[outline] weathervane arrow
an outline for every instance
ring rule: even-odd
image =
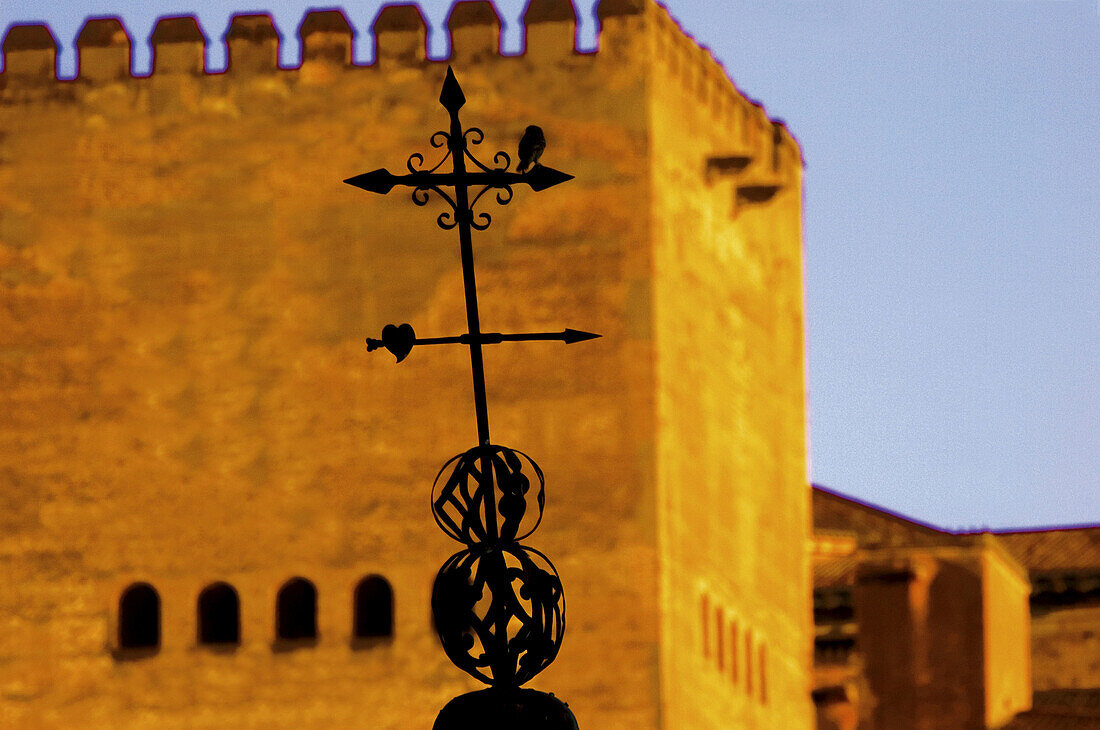
[[[382,339],[367,338],[368,352],[383,348],[394,354],[398,362],[403,361],[415,345],[452,344],[472,344],[476,341],[483,345],[519,341],[563,341],[566,345],[602,337],[598,334],[567,328],[560,332],[528,333],[491,333],[483,332],[476,336],[468,334],[453,336],[422,338],[415,337],[412,325],[404,324],[399,326],[389,325],[383,329]]]

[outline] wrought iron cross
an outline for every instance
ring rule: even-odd
[[[469,150],[485,137],[476,126],[463,130],[458,114],[466,100],[452,69],[448,68],[439,100],[450,116],[449,131],[438,131],[430,137],[431,146],[448,150],[432,169],[423,170],[424,156],[416,152],[407,159],[408,174],[395,175],[383,168],[344,180],[346,184],[385,195],[398,185],[412,188],[412,200],[419,206],[427,205],[432,191],[450,207],[436,218],[442,230],[459,229],[468,332],[455,336],[418,338],[410,324],[386,325],[380,339],[367,338],[368,352],[385,347],[401,362],[417,344],[463,344],[469,346],[479,445],[449,460],[437,475],[432,494],[432,510],[439,527],[466,547],[446,560],[437,576],[431,599],[436,628],[445,651],[455,665],[491,686],[491,690],[467,694],[450,702],[436,720],[436,729],[466,727],[475,720],[488,727],[576,728],[576,720],[565,705],[551,695],[519,688],[555,660],[564,632],[564,600],[560,579],[550,560],[537,550],[520,544],[541,522],[545,500],[543,471],[524,453],[490,442],[482,346],[510,341],[559,340],[569,344],[600,336],[570,329],[555,333],[487,333],[480,330],[471,233],[489,228],[491,215],[473,210],[480,199],[492,189],[499,205],[512,201],[514,185],[525,184],[538,193],[573,177],[537,163],[526,173],[508,171],[512,159],[502,150],[493,156],[494,169],[482,164]],[[448,158],[452,161],[452,171],[439,171]],[[471,188],[481,188],[471,199]],[[528,511],[529,499],[536,509]]]
[[[474,206],[490,190],[497,190],[497,203],[507,205],[513,197],[512,185],[527,184],[536,193],[572,179],[572,175],[538,164],[527,173],[509,172],[510,156],[500,150],[494,156],[494,163],[501,166],[492,169],[481,163],[469,150],[469,144],[480,144],[485,135],[477,126],[463,130],[458,113],[467,100],[452,70],[449,66],[439,100],[450,115],[449,132],[440,131],[431,136],[431,145],[437,148],[447,145],[448,152],[431,170],[421,170],[425,158],[419,153],[412,154],[407,163],[409,174],[395,175],[383,168],[347,179],[346,183],[371,192],[386,194],[399,185],[413,188],[412,198],[417,205],[426,205],[429,199],[428,191],[433,191],[448,204],[451,210],[440,214],[436,223],[446,231],[458,225],[468,327],[467,334],[447,337],[418,338],[410,325],[389,325],[383,331],[381,339],[367,338],[369,351],[384,347],[392,352],[400,363],[415,345],[459,343],[469,345],[479,444],[490,444],[482,349],[482,345],[511,341],[536,340],[559,340],[570,343],[596,338],[596,334],[569,329],[559,333],[482,333],[480,329],[472,246],[472,229],[483,231],[489,227],[492,217],[486,212],[474,214]],[[452,172],[436,172],[449,159],[453,160]],[[482,189],[470,201],[470,187]],[[443,191],[444,187],[454,188],[454,197]],[[478,169],[467,170],[467,159]]]

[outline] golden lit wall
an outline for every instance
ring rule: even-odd
[[[782,124],[770,121],[761,107],[727,95],[725,72],[663,13],[650,14],[649,54],[655,59],[650,94],[654,250],[654,310],[657,337],[658,465],[662,599],[662,686],[667,698],[668,727],[809,728],[810,574],[806,549],[811,521],[807,472],[802,280],[801,161],[798,147]]]
[[[985,647],[984,657],[986,692],[985,706],[986,724],[993,728],[1008,722],[1018,713],[1031,707],[1032,680],[1031,675],[1031,623],[1029,602],[1030,584],[1026,572],[1012,556],[998,544],[990,540],[982,556],[983,582],[983,632]]]
[[[0,570],[0,726],[24,728],[427,727],[449,697],[476,686],[447,662],[430,628],[428,598],[435,570],[456,548],[434,525],[427,506],[431,482],[443,461],[475,444],[468,361],[462,348],[419,348],[401,365],[363,345],[387,323],[411,322],[422,336],[459,333],[465,326],[456,237],[435,228],[436,202],[421,210],[397,191],[382,199],[341,184],[342,179],[380,166],[398,171],[447,120],[436,100],[447,63],[424,61],[424,27],[417,13],[391,7],[376,22],[378,61],[371,67],[350,66],[351,37],[338,15],[306,18],[301,68],[276,69],[276,40],[263,18],[238,19],[231,30],[229,72],[207,75],[191,21],[162,21],[155,34],[155,68],[150,78],[129,77],[127,36],[105,24],[82,36],[80,78],[56,82],[48,32],[19,28],[8,34],[0,93]],[[646,3],[605,1],[600,53],[576,54],[567,2],[547,0],[529,10],[527,55],[502,59],[497,52],[498,23],[486,3],[464,3],[452,18],[454,67],[469,99],[462,118],[485,129],[484,157],[513,146],[527,123],[541,124],[550,140],[544,161],[577,179],[541,194],[522,189],[474,242],[484,330],[581,328],[605,335],[582,345],[527,343],[486,350],[493,440],[528,452],[547,472],[547,520],[528,542],[553,558],[564,580],[569,623],[561,656],[532,686],[556,692],[588,728],[728,727],[731,710],[743,727],[809,727],[809,585],[803,548],[808,529],[802,355],[798,164],[795,144],[741,98],[711,61]],[[704,593],[741,620],[763,672],[751,689],[723,676],[704,655],[698,608]],[[163,611],[161,649],[151,657],[117,650],[117,607],[123,588],[138,580],[156,587]],[[228,581],[240,594],[242,642],[233,652],[211,652],[196,641],[196,598],[214,581]],[[319,640],[290,651],[274,643],[274,595],[294,575],[317,586]],[[396,593],[395,637],[370,647],[351,641],[352,590],[363,576],[378,573]],[[706,178],[705,155],[724,152],[730,129],[742,130],[754,173],[783,179],[773,200],[738,203],[735,180]],[[672,42],[680,49],[676,68],[650,54]]]

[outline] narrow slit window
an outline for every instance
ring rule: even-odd
[[[704,593],[701,597],[702,619],[702,644],[703,654],[705,658],[710,658],[710,637],[709,626],[710,618],[709,597]]]
[[[753,642],[751,632],[747,629],[744,634],[744,653],[745,659],[744,674],[746,681],[745,692],[750,695],[753,693]]]
[[[715,612],[716,642],[716,655],[717,667],[720,672],[724,670],[725,644],[724,637],[724,629],[725,619],[721,607],[716,607]]]
[[[739,628],[736,619],[730,621],[730,654],[731,676],[732,681],[735,683],[739,680],[739,670],[738,640]]]

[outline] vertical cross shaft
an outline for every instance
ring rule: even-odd
[[[455,178],[456,213],[460,236],[460,248],[468,326],[468,331],[471,336],[470,347],[474,397],[479,443],[487,446],[490,442],[483,359],[473,258],[468,187],[465,179],[466,169],[465,158],[466,142],[458,115],[458,109],[449,109],[450,121],[450,138],[449,142]]]
[[[449,146],[453,162],[456,214],[460,237],[460,247],[468,328],[475,406],[479,442],[483,447],[490,444],[487,403],[472,245],[471,227],[473,212],[469,203],[468,184],[466,177],[466,138],[458,115],[464,98],[450,67],[440,99],[450,115]],[[507,649],[507,616],[505,611],[498,611],[491,649],[493,675],[502,679],[502,686],[514,679],[515,665]],[[503,554],[496,552],[485,556],[485,565],[479,568],[492,576],[493,583],[504,583],[507,569]],[[497,534],[497,509],[495,488],[485,490],[484,518],[488,535]],[[484,480],[491,485],[494,478],[493,465],[486,453],[479,460],[479,469]],[[494,595],[493,603],[503,599]]]

